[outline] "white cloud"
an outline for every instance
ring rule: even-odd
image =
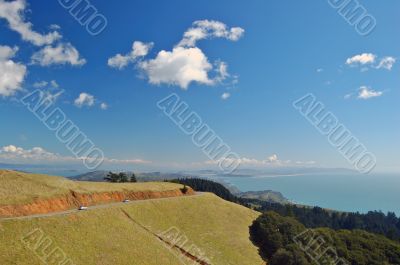
[[[15,55],[18,51],[18,47],[10,48],[12,47],[6,46],[1,46],[0,44],[0,60],[6,60],[15,56]]]
[[[266,161],[271,163],[279,161],[277,156],[278,155],[274,154],[270,156],[269,156]]]
[[[320,68],[315,71],[318,73],[320,73],[324,71],[324,69]]]
[[[381,91],[376,91],[371,89],[371,88],[365,86],[361,86],[363,87],[360,87],[358,97],[360,99],[364,99],[364,100],[376,97],[382,96],[383,94],[383,92]]]
[[[140,63],[139,67],[145,71],[148,76],[150,84],[159,84],[164,83],[172,85],[177,85],[184,89],[188,87],[191,82],[197,82],[202,84],[211,85],[215,82],[209,78],[208,73],[212,68],[212,67],[204,53],[198,47],[190,48],[177,47],[170,51],[165,51],[163,50],[159,52],[155,59],[145,61]]]
[[[50,84],[53,88],[59,88],[59,87],[58,83],[54,80],[52,80],[51,79]]]
[[[42,66],[47,66],[57,64],[70,64],[74,66],[80,66],[86,63],[86,59],[80,58],[79,51],[69,43],[61,43],[53,47],[48,45],[39,51],[33,54],[31,58],[32,59],[32,63],[36,64],[40,64]]]
[[[351,93],[347,94],[344,96],[344,99],[349,99],[354,95]]]
[[[396,59],[394,57],[388,56],[383,58],[382,58],[380,62],[376,68],[379,69],[383,68],[389,70],[391,70],[393,66],[396,62]]]
[[[216,70],[217,75],[214,79],[215,82],[221,82],[230,77],[230,75],[228,71],[228,67],[227,63],[226,63],[222,61],[218,61],[215,63],[216,67],[215,72]]]
[[[0,160],[8,162],[20,162],[27,163],[60,162],[58,163],[67,162],[71,162],[75,163],[79,162],[83,159],[85,159],[85,157],[78,158],[70,156],[63,156],[59,154],[50,152],[41,147],[35,147],[31,149],[26,149],[12,145],[0,147]],[[142,159],[119,159],[105,158],[104,162],[119,164],[147,164],[153,162]]]
[[[51,80],[50,82],[43,80],[41,81],[35,82],[33,85],[34,88],[42,88],[46,87],[50,85],[53,88],[59,88],[59,85],[58,84],[55,80]]]
[[[231,94],[227,92],[226,92],[221,95],[221,99],[226,100],[229,98],[230,98]]]
[[[147,160],[141,159],[115,159],[105,158],[105,162],[111,163],[124,164],[148,164],[153,162]]]
[[[27,71],[26,66],[20,63],[17,63],[10,59],[14,57],[14,56],[18,49],[17,47],[12,48],[7,46],[0,46],[0,95],[5,97],[14,95],[18,90],[21,90],[21,86],[24,80]]]
[[[53,30],[58,30],[62,28],[57,24],[52,24],[48,27]]]
[[[83,65],[86,61],[83,59],[79,58],[79,52],[69,43],[60,43],[55,46],[55,42],[62,39],[62,35],[57,31],[61,27],[55,24],[50,25],[50,29],[55,30],[47,34],[42,34],[37,32],[32,29],[33,26],[31,22],[25,21],[25,14],[27,5],[25,0],[20,0],[8,1],[0,0],[0,19],[3,18],[8,22],[10,29],[20,34],[22,39],[31,43],[37,46],[42,46],[46,45],[43,49],[35,53],[32,57],[32,62],[45,66],[56,64],[64,64],[68,63],[72,65]]]
[[[84,92],[82,93],[80,93],[79,97],[75,99],[74,104],[78,107],[88,106],[89,107],[93,106],[95,102],[95,100],[94,96]]]
[[[238,159],[234,158],[226,158],[227,163],[237,163],[241,165],[241,166],[254,167],[272,167],[291,166],[295,166],[302,165],[307,166],[316,164],[316,162],[314,161],[299,161],[293,162],[290,160],[280,160],[276,154],[274,154],[264,159],[259,160],[261,159],[249,158],[243,157]],[[205,162],[206,165],[218,165],[220,161],[210,160]]]
[[[33,85],[33,87],[38,88],[42,88],[47,86],[48,84],[48,82],[46,81],[38,81],[40,82],[35,82]]]
[[[179,86],[183,89],[187,89],[190,84],[194,82],[206,85],[215,85],[220,83],[229,77],[233,78],[232,83],[237,82],[237,76],[232,76],[227,72],[228,65],[220,60],[210,63],[207,57],[201,49],[196,46],[197,41],[204,39],[217,38],[224,38],[232,41],[236,41],[242,37],[244,30],[238,27],[229,28],[223,23],[218,21],[202,20],[194,22],[192,27],[185,32],[182,40],[170,51],[166,50],[162,50],[158,52],[155,58],[137,62],[138,68],[144,72],[148,79],[149,83],[158,85],[163,84]],[[118,54],[108,60],[108,65],[117,68],[122,69],[130,63],[135,62],[137,58],[146,56],[153,43],[146,44],[136,41],[137,47],[133,44],[132,52],[126,55]],[[210,72],[217,73],[211,75]]]
[[[108,65],[111,67],[121,69],[125,68],[128,64],[135,62],[137,58],[146,56],[152,48],[153,47],[153,43],[144,43],[139,41],[135,41],[132,46],[132,51],[129,53],[125,55],[118,54],[108,59]]]
[[[375,55],[371,53],[364,53],[362,54],[356,55],[352,57],[347,59],[346,62],[347,65],[363,65],[370,64],[374,63],[376,59],[376,55]]]
[[[7,20],[10,28],[20,34],[23,40],[28,41],[37,46],[39,46],[51,44],[62,37],[57,31],[52,32],[45,35],[39,33],[32,30],[32,23],[26,22],[24,14],[26,7],[26,0],[20,0],[8,1],[0,0],[0,18]]]
[[[195,47],[197,42],[198,41],[203,39],[216,38],[225,38],[232,41],[237,41],[242,37],[244,33],[244,29],[237,27],[233,27],[229,29],[224,23],[218,21],[210,20],[202,20],[194,22],[192,27],[187,30],[184,34],[183,38],[178,45],[184,47]]]
[[[103,110],[107,110],[109,106],[107,105],[109,104],[107,104],[103,102],[103,103],[100,104],[100,108]]]
[[[61,157],[58,155],[47,151],[40,147],[35,147],[31,149],[27,149],[27,150],[20,147],[17,147],[13,145],[9,145],[7,146],[3,146],[0,150],[0,159],[7,160],[45,160],[50,161],[59,160]]]

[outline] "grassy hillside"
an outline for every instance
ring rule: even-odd
[[[183,186],[170,183],[151,182],[145,183],[107,183],[72,181],[65,178],[38,174],[29,174],[20,172],[5,170],[0,170],[0,205],[9,205],[29,203],[36,199],[43,199],[57,197],[71,192],[71,190],[75,192],[88,194],[98,192],[137,191],[156,191],[154,192],[179,189]]]
[[[33,251],[20,239],[35,229],[41,229],[46,237],[53,241],[51,249],[58,247],[76,264],[97,264],[112,265],[117,264],[160,265],[174,265],[181,264],[179,260],[181,251],[174,248],[170,250],[167,245],[159,240],[156,235],[173,227],[179,230],[181,238],[187,237],[186,243],[178,245],[188,252],[198,257],[201,251],[211,264],[231,265],[258,265],[263,264],[256,248],[249,239],[249,227],[253,221],[260,214],[235,204],[227,202],[211,194],[205,194],[201,196],[172,198],[160,200],[146,201],[139,201],[131,204],[102,209],[76,213],[69,215],[27,220],[0,221],[0,264],[22,264],[37,265],[42,264],[39,259],[43,246]]]

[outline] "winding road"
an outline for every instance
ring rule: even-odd
[[[44,214],[39,214],[24,216],[12,217],[0,218],[0,223],[1,221],[12,220],[24,220],[28,219],[41,218],[57,216],[68,215],[74,213],[91,211],[92,210],[108,208],[116,207],[124,205],[134,204],[141,203],[149,201],[174,200],[176,199],[203,196],[207,193],[201,192],[196,192],[196,194],[195,195],[191,195],[171,197],[159,198],[139,200],[134,200],[127,202],[117,202],[105,204],[89,206],[85,210],[73,209],[65,211],[48,213]]]

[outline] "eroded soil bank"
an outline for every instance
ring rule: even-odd
[[[90,206],[108,203],[120,202],[126,199],[131,200],[142,200],[160,198],[176,197],[183,196],[193,195],[196,193],[189,187],[185,194],[179,189],[164,191],[128,191],[106,192],[86,194],[78,193],[72,190],[67,194],[53,198],[45,199],[39,199],[27,204],[15,205],[6,205],[0,206],[0,217],[14,217],[48,213],[64,211],[77,208],[82,205],[85,206]]]

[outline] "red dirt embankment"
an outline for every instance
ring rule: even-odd
[[[70,193],[58,197],[46,199],[38,199],[30,203],[17,205],[10,205],[0,206],[0,217],[12,217],[25,216],[39,214],[46,214],[48,213],[64,211],[77,208],[82,205],[87,206],[116,202],[121,202],[126,199],[133,200],[142,200],[160,198],[176,197],[190,195],[194,195],[195,193],[189,186],[187,192],[183,193],[180,189],[164,191],[139,191],[107,192],[87,194],[78,193],[71,190]]]

